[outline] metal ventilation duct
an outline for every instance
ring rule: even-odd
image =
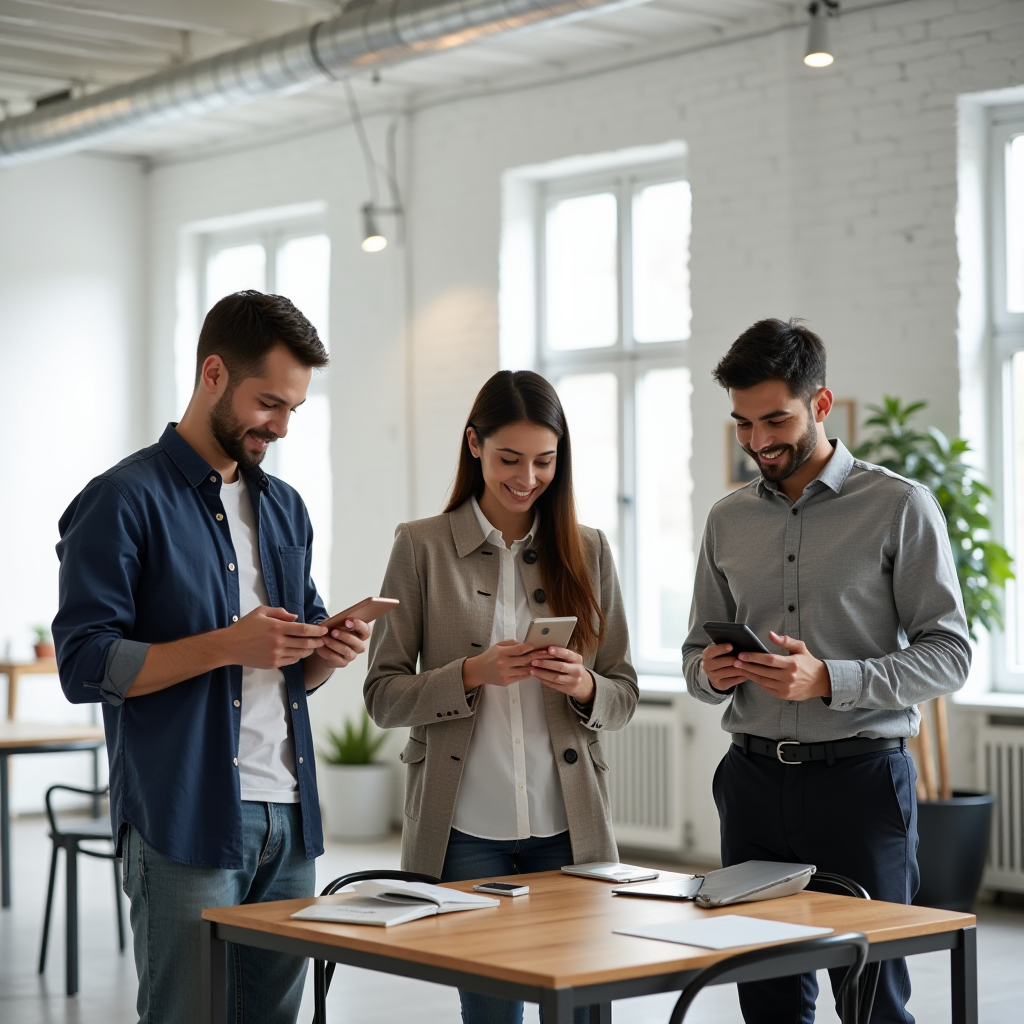
[[[384,0],[349,6],[340,16],[271,39],[91,94],[76,100],[57,102],[25,115],[0,121],[0,167],[84,149],[129,133],[239,105],[261,97],[301,91],[360,70],[394,64],[542,22],[571,20],[599,9],[628,6],[645,0]]]

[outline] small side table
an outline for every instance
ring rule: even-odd
[[[43,658],[30,662],[0,662],[0,674],[6,675],[8,680],[7,709],[7,721],[15,721],[19,678],[23,675],[46,674],[58,674],[58,668],[56,658]]]

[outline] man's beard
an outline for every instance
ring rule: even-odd
[[[773,446],[767,450],[773,450],[779,447],[785,448],[791,455],[787,460],[784,454],[774,464],[765,464],[748,445],[743,448],[755,460],[763,477],[772,482],[778,483],[792,476],[812,455],[818,443],[817,426],[808,409],[808,429],[796,445]]]
[[[269,432],[246,428],[234,413],[231,405],[232,393],[229,389],[217,402],[210,413],[209,424],[213,438],[226,456],[238,464],[242,470],[250,470],[256,468],[263,460],[267,450],[252,452],[245,447],[245,438],[250,436],[270,442],[276,441],[276,435]]]

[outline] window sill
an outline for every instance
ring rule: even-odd
[[[1024,693],[1002,692],[988,691],[990,692],[959,693],[952,696],[953,703],[961,707],[993,711],[1003,710],[1024,712]]]

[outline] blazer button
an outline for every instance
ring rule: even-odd
[[[536,550],[532,549],[526,549],[523,553],[523,561],[528,564],[533,564],[537,562],[538,558],[538,554]]]
[[[546,602],[546,592],[542,589],[539,588],[534,591],[533,596],[534,600],[539,604],[542,604]]]
[[[567,763],[572,764],[576,763],[578,759],[578,754],[576,750],[572,748],[567,748],[564,753],[564,758]]]

